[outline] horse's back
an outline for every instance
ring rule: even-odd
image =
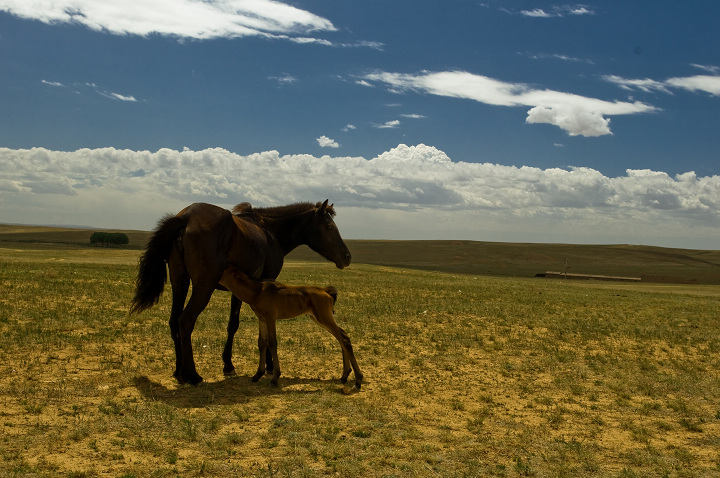
[[[218,206],[206,203],[194,203],[182,210],[178,215],[188,221],[182,241],[186,260],[199,257],[201,261],[208,261],[213,264],[218,263],[224,268],[226,264],[231,263],[251,277],[258,278],[264,273],[264,268],[267,256],[268,242],[265,232],[256,224],[250,220],[239,218],[226,209]]]
[[[337,298],[337,289],[332,286],[326,287],[306,286],[299,287],[306,299],[309,308],[317,319],[322,318],[318,315],[323,314],[327,315],[328,311],[332,316],[333,308]]]
[[[212,204],[204,203],[193,203],[178,213],[178,217],[183,217],[187,222],[187,226],[186,230],[194,231],[215,230],[219,227],[232,223],[232,215],[230,211],[221,207]]]

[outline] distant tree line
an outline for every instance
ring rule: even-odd
[[[129,244],[129,239],[127,235],[123,233],[95,232],[91,235],[90,242],[91,244],[98,245],[105,247],[120,245],[125,245]]]

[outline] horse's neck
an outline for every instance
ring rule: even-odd
[[[307,244],[307,240],[304,234],[304,229],[312,218],[313,211],[297,215],[281,218],[265,219],[265,224],[268,232],[272,234],[272,238],[277,244],[281,250],[283,257],[299,246]]]

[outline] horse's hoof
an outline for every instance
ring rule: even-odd
[[[262,374],[255,374],[251,379],[252,382],[258,382],[259,380],[262,376]]]
[[[274,388],[278,386],[278,381],[276,380],[271,380],[270,383],[270,387]]]
[[[183,379],[181,383],[187,383],[196,386],[203,382],[203,379],[199,374],[195,373],[191,373],[193,374],[188,374],[181,379]]]
[[[232,376],[236,375],[235,367],[233,366],[225,366],[223,370],[224,375],[227,376]]]

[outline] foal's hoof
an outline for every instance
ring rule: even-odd
[[[360,387],[358,384],[354,384],[356,385],[352,387],[343,386],[342,390],[342,394],[347,395],[351,395],[360,392]]]

